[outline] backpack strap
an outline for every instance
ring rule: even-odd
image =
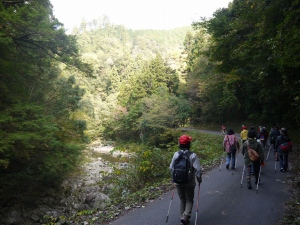
[[[175,164],[178,162],[183,155],[184,154],[183,150],[180,150],[176,153],[178,153],[178,156],[175,160]]]
[[[191,154],[192,156],[193,152],[189,150],[185,149],[187,150],[182,150],[184,149],[178,151],[182,153],[178,153],[182,155],[179,156],[183,156],[186,152],[188,152],[187,157],[189,162],[190,168],[193,168],[191,163],[190,156]]]
[[[249,141],[250,140],[247,140],[247,144],[248,150],[250,148]],[[257,152],[257,148],[258,144],[256,141],[256,146],[254,150],[252,147],[253,150]]]
[[[227,134],[227,138],[229,145],[230,146],[231,146],[230,141],[228,136]]]
[[[236,141],[235,143],[235,139],[232,145],[230,143],[230,141],[228,136],[227,134],[227,139],[230,146],[234,145],[235,145]]]

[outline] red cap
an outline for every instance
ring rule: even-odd
[[[182,144],[187,144],[191,142],[192,138],[192,137],[186,135],[182,135],[179,139],[179,143]]]

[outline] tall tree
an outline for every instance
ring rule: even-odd
[[[67,78],[61,77],[58,62],[79,66],[84,65],[80,62],[74,37],[66,35],[61,23],[53,17],[50,1],[46,0],[0,1],[0,91],[0,174],[0,193],[1,205],[13,200],[21,201],[25,198],[32,198],[50,187],[57,185],[70,170],[75,167],[79,156],[85,125],[84,121],[70,119],[72,114],[77,110],[77,105],[84,92],[75,84],[74,77]]]
[[[298,63],[291,59],[287,61],[286,60],[290,55],[294,55],[294,50],[298,48],[295,41],[299,39],[299,25],[295,22],[299,20],[298,11],[299,1],[278,0],[270,1],[263,1],[255,0],[251,1],[243,0],[233,1],[229,8],[219,10],[215,12],[214,17],[210,20],[194,24],[196,28],[200,26],[206,28],[212,39],[212,44],[208,52],[211,60],[218,62],[217,70],[225,75],[224,79],[229,89],[233,94],[238,104],[241,104],[239,115],[242,115],[243,119],[249,118],[269,124],[276,122],[293,124],[298,114],[299,106],[298,98],[299,94],[299,87],[296,83],[300,80],[295,76],[299,71]],[[293,47],[289,43],[293,43],[297,47]]]

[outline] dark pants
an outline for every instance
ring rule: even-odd
[[[253,163],[252,165],[248,165],[246,166],[247,170],[246,171],[246,175],[247,179],[249,179],[250,181],[251,175],[251,168],[253,165],[255,180],[257,181],[259,176],[260,168],[260,164],[259,162],[257,163]]]
[[[280,169],[284,169],[282,170],[286,171],[288,170],[288,154],[281,154],[279,155],[280,163]]]
[[[275,160],[278,160],[279,159],[279,155],[276,148],[275,149],[275,144],[274,143],[270,143],[270,145],[272,145],[274,150],[274,154]]]
[[[266,146],[266,144],[265,140],[261,140],[261,144],[263,148],[263,150]]]

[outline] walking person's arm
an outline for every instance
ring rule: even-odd
[[[227,146],[226,148],[228,141],[228,137],[226,134],[223,140],[223,145],[224,151],[227,151]]]
[[[240,144],[237,137],[235,136],[234,135],[236,145],[239,152]]]
[[[202,175],[200,162],[198,157],[194,152],[191,156],[192,166],[194,169],[194,173],[196,177],[198,182],[199,182],[199,186],[202,181]]]
[[[175,152],[172,159],[171,163],[170,164],[170,168],[169,166],[170,169],[171,174],[172,172],[176,158],[178,157],[178,153],[176,152]]]

